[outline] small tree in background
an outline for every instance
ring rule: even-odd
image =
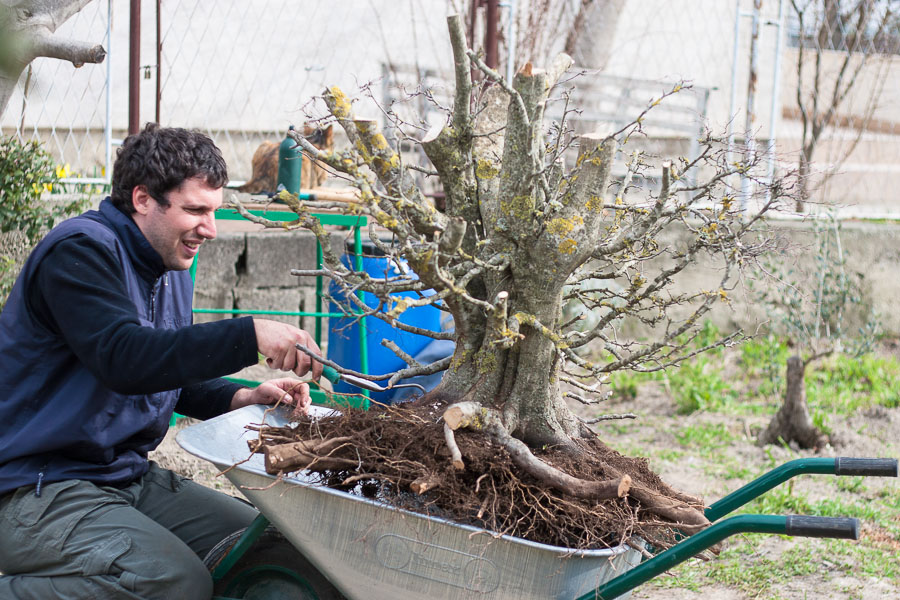
[[[770,307],[790,339],[793,352],[786,364],[784,402],[758,440],[761,445],[777,443],[796,443],[802,448],[816,448],[828,443],[828,437],[813,423],[806,400],[804,377],[807,366],[836,352],[858,357],[871,350],[878,324],[871,315],[847,314],[866,310],[861,305],[861,286],[864,274],[848,270],[845,252],[841,244],[839,222],[832,217],[825,221],[815,221],[815,240],[812,249],[815,257],[813,269],[798,271],[781,264],[772,268],[774,283],[760,298]],[[847,323],[853,320],[865,322],[857,331],[848,331]]]
[[[847,128],[856,135],[832,164],[829,175],[834,173],[855,148],[864,132],[873,126],[873,116],[886,81],[891,58],[900,52],[900,21],[895,0],[791,0],[791,6],[799,24],[799,42],[798,46],[796,104],[802,126],[802,145],[799,162],[800,192],[795,209],[801,213],[811,194],[810,183],[815,152],[820,141],[834,127]],[[875,76],[861,106],[851,113],[849,96],[858,87],[864,68],[875,63]],[[834,69],[827,68],[829,55],[839,56]]]

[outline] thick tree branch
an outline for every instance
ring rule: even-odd
[[[31,52],[32,57],[41,57],[54,58],[71,62],[76,68],[88,63],[99,64],[106,58],[106,51],[101,44],[93,45],[88,43],[74,40],[62,39],[54,35],[44,35],[38,34],[32,39]]]

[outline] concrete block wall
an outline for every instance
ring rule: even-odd
[[[194,308],[261,310],[274,310],[296,312],[315,312],[315,278],[290,275],[291,269],[314,269],[316,264],[316,240],[312,233],[303,230],[290,232],[274,231],[220,232],[216,239],[204,243],[199,254],[194,296]],[[312,331],[315,325],[312,317],[271,315],[265,317],[291,324]],[[229,315],[197,313],[194,322],[204,322],[233,317]],[[338,232],[332,236],[334,251],[341,252],[344,236]]]
[[[861,273],[862,298],[860,302],[845,314],[844,326],[847,331],[854,331],[874,312],[882,331],[889,336],[900,336],[900,311],[895,304],[900,296],[900,280],[896,273],[900,267],[900,224],[856,221],[843,221],[841,225],[841,242],[849,273]],[[778,327],[775,316],[769,313],[767,307],[757,300],[749,285],[751,277],[748,273],[728,294],[730,302],[718,304],[705,316],[723,331],[741,329],[746,333],[765,332]],[[774,240],[773,258],[799,272],[813,271],[816,259],[816,248],[811,223],[799,221],[769,221],[767,235]],[[676,277],[672,293],[695,293],[701,290],[718,291],[723,274],[718,263],[701,256],[698,261]],[[678,247],[688,244],[687,232],[670,231],[659,241],[661,246]],[[625,336],[652,336],[646,329],[626,327]]]
[[[315,279],[290,276],[291,268],[315,268],[315,238],[307,231],[284,232],[264,231],[260,232],[221,233],[217,239],[205,243],[201,251],[195,293],[195,307],[309,311],[315,309]],[[842,243],[847,256],[850,269],[863,273],[863,309],[876,311],[884,333],[900,336],[900,310],[895,309],[896,298],[900,298],[900,278],[895,274],[900,267],[900,224],[845,221],[842,225]],[[739,328],[751,333],[772,326],[771,316],[741,284],[729,294],[732,303],[719,305],[707,316],[724,332]],[[769,223],[778,248],[799,265],[811,267],[815,258],[810,224],[803,222],[786,221]],[[717,289],[722,275],[717,265],[701,261],[678,277],[673,293]],[[313,318],[273,317],[313,331]],[[659,242],[672,246],[687,243],[686,235],[674,232]],[[334,251],[342,252],[344,235],[333,235]],[[624,331],[626,335],[647,336],[647,331]],[[197,322],[209,320],[210,316],[197,314]]]
[[[314,236],[306,231],[267,231],[235,232],[220,231],[219,236],[203,245],[199,259],[194,304],[198,308],[310,311],[315,310],[315,279],[290,276],[291,268],[311,269],[315,267],[316,248]],[[848,257],[849,268],[863,274],[863,308],[877,313],[884,333],[900,337],[900,311],[896,308],[900,294],[900,224],[845,221],[842,225],[842,245]],[[763,307],[739,286],[731,295],[731,305],[717,307],[709,316],[724,332],[740,328],[752,333],[760,325],[765,327],[770,318]],[[798,221],[769,223],[780,248],[788,248],[792,259],[801,265],[812,265],[814,260],[810,224]],[[681,275],[674,292],[718,289],[721,272],[714,265],[701,263]],[[0,236],[0,248],[23,262],[28,248],[22,248],[20,236],[13,233]],[[272,317],[313,331],[313,318]],[[342,253],[346,234],[338,232],[332,236],[334,252]],[[669,245],[683,244],[686,240],[681,234],[674,233],[659,242]],[[228,315],[197,314],[194,321],[201,322],[233,317]]]

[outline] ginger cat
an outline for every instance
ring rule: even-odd
[[[252,178],[236,190],[241,192],[254,194],[275,192],[277,186],[279,143],[266,141],[262,143],[255,152],[252,158]],[[326,168],[320,163],[311,159],[304,152],[301,174],[301,187],[306,188],[317,188],[324,182],[328,175]],[[321,150],[329,151],[333,150],[333,135],[332,124],[323,129],[315,128],[305,124],[303,134],[315,147]]]

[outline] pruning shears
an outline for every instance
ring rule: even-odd
[[[422,385],[414,383],[399,383],[388,386],[383,386],[369,380],[347,373],[341,373],[331,366],[324,365],[323,369],[322,376],[333,384],[343,381],[355,387],[371,391],[380,392],[394,389],[416,387],[425,395],[426,391]],[[323,362],[319,356],[311,355],[316,359]],[[298,349],[305,351],[298,343]]]
[[[322,376],[334,384],[342,381],[356,387],[378,392],[394,389],[409,387],[418,388],[424,394],[426,391],[424,387],[418,384],[412,383],[400,383],[389,386],[382,386],[372,381],[361,378],[352,374],[340,373],[332,367],[324,365]]]

